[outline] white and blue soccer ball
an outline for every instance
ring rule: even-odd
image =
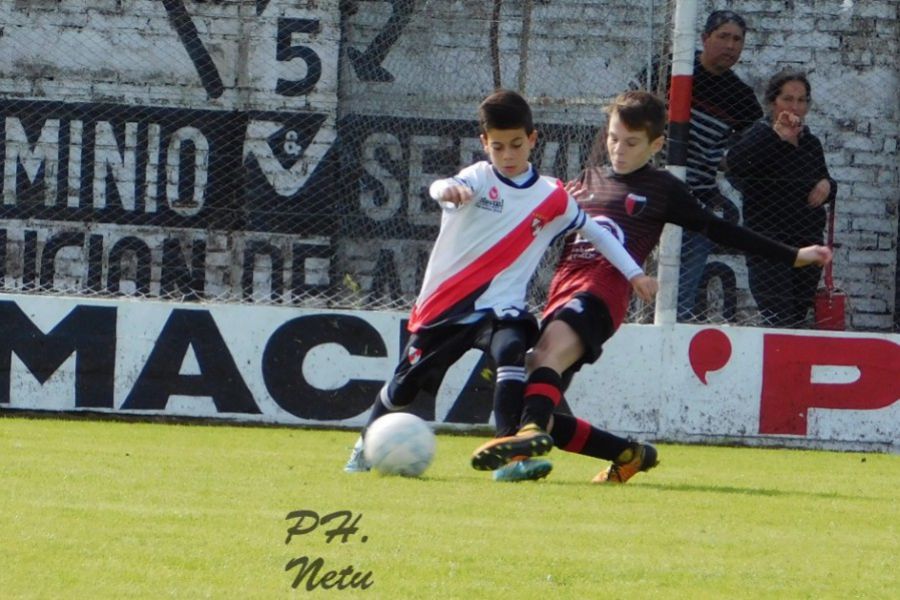
[[[386,475],[400,475],[410,477],[420,476],[432,462],[435,453],[436,441],[433,431],[425,421],[413,414],[400,412],[388,414],[374,421],[365,433],[364,454],[367,461],[376,471]]]

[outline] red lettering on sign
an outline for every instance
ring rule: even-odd
[[[763,370],[759,434],[781,434],[806,435],[808,410],[812,408],[865,410],[885,408],[900,399],[900,345],[887,340],[810,336],[778,335],[764,335]],[[812,370],[814,366],[834,366],[855,367],[860,373],[855,381],[847,383],[812,383]]]

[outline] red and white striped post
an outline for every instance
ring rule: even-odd
[[[667,148],[667,169],[683,181],[686,176],[687,154],[696,35],[697,0],[676,0],[674,19],[671,80],[669,88],[669,118]],[[677,320],[677,303],[682,231],[680,227],[669,224],[665,226],[660,243],[658,266],[658,277],[660,288],[656,301],[654,323],[658,325],[674,324]]]

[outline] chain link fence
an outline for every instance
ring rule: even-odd
[[[639,75],[665,73],[674,3],[666,1],[484,0],[154,1],[16,0],[0,5],[0,106],[4,119],[3,201],[0,210],[0,287],[4,292],[283,304],[292,306],[406,310],[414,300],[439,223],[439,210],[425,192],[431,181],[483,157],[474,113],[480,100],[497,85],[521,90],[532,102],[540,135],[532,161],[543,174],[574,179],[591,157],[604,124],[602,106],[627,87],[651,87],[665,96],[666,77]],[[836,186],[834,283],[847,301],[846,327],[863,330],[900,330],[897,227],[898,223],[898,5],[894,0],[790,2],[730,2],[749,26],[736,72],[752,89],[763,111],[765,81],[786,66],[806,72],[813,92],[806,123],[821,143],[828,174]],[[745,256],[714,246],[700,266],[690,321],[765,325]],[[742,180],[719,173],[714,208],[727,219],[748,222],[747,188],[757,184],[789,188],[810,174],[788,172]],[[552,251],[532,284],[533,306],[540,308],[553,264]],[[767,276],[763,291],[776,298],[792,297],[791,284]],[[705,17],[718,4],[698,2],[697,50]],[[634,304],[630,321],[651,322],[652,307]],[[813,327],[812,310],[778,326]],[[803,223],[782,220],[778,226],[790,235]],[[823,240],[825,221],[813,225]]]

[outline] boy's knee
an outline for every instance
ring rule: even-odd
[[[539,347],[535,347],[527,353],[526,362],[526,367],[529,372],[533,371],[535,369],[546,365],[546,361],[549,355],[549,353]]]
[[[498,366],[511,366],[524,365],[527,349],[525,343],[520,341],[504,344],[501,348],[495,349],[494,358]]]
[[[404,408],[412,404],[418,391],[416,387],[394,381],[383,387],[379,395],[380,402],[389,410],[394,411]]]

